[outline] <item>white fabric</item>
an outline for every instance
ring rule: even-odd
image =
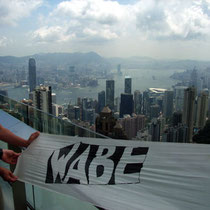
[[[32,143],[22,154],[19,158],[15,173],[19,178],[19,180],[29,183],[64,194],[69,195],[81,200],[89,202],[97,206],[110,210],[120,210],[125,209],[129,210],[142,209],[161,210],[196,209],[209,210],[210,206],[210,145],[169,143],[132,141],[108,139],[70,137],[45,134],[41,134],[39,138]]]

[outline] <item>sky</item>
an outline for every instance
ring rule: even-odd
[[[17,56],[32,55],[38,53],[63,52],[88,52],[93,51],[105,57],[118,57],[147,56],[159,59],[187,59],[210,60],[210,0],[105,0],[72,0],[68,1],[54,0],[0,0],[0,56],[10,55]]]

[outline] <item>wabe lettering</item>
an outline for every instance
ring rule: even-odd
[[[148,147],[105,146],[99,145],[88,144],[80,142],[65,147],[58,150],[53,151],[48,160],[47,164],[46,183],[79,184],[84,184],[88,185],[95,184],[111,185],[116,184],[121,184],[140,183],[140,172],[143,166],[143,163],[146,157],[148,151]]]

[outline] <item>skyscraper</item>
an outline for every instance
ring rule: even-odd
[[[110,106],[108,107],[112,110],[114,110],[114,80],[106,80],[106,106]]]
[[[52,95],[51,86],[41,86],[37,88],[32,92],[33,94],[33,103],[36,108],[41,110],[47,113],[53,114],[52,113]]]
[[[175,94],[175,111],[181,111],[181,112],[183,111],[184,99],[184,92],[186,88],[187,90],[187,87],[185,86],[176,86],[174,90]]]
[[[105,106],[105,91],[102,91],[98,93],[98,113],[100,113]]]
[[[117,68],[117,72],[120,77],[122,75],[121,68],[121,64],[118,64]]]
[[[56,104],[56,93],[52,93],[52,103]]]
[[[155,105],[151,105],[150,110],[150,119],[157,118],[159,117],[160,113],[160,106],[156,104]]]
[[[132,115],[133,111],[133,96],[132,94],[128,94],[124,93],[125,94],[121,94],[121,98],[120,109],[120,118],[124,117],[122,116],[126,114]]]
[[[134,90],[134,113],[138,115],[139,114],[141,114],[142,108],[142,95],[140,91],[136,90],[135,92]]]
[[[197,104],[196,121],[196,127],[201,128],[203,128],[205,125],[207,116],[208,104],[208,93],[204,91],[198,96]]]
[[[177,126],[182,123],[182,112],[174,112],[173,114],[172,123],[173,127],[176,126]]]
[[[29,84],[29,89],[31,93],[36,87],[36,63],[34,58],[30,58],[29,60],[29,64],[28,68],[29,72],[28,71],[29,77],[29,82],[28,80]]]
[[[188,129],[187,126],[182,126],[184,125],[180,124],[179,125],[174,127],[170,127],[165,130],[163,135],[162,137],[162,141],[165,142],[180,142],[184,143],[186,142],[187,132]]]
[[[167,119],[172,118],[173,110],[173,91],[171,91],[167,90],[167,92],[166,90],[164,96],[163,109],[163,113],[165,118]]]
[[[149,113],[149,94],[148,90],[147,90],[143,92],[143,99],[142,103],[143,101],[142,106],[143,104],[142,108],[142,112],[145,116],[146,115]]]
[[[145,116],[143,115],[139,115],[133,114],[132,116],[128,115],[124,115],[126,116],[124,118],[120,118],[119,121],[125,131],[125,132],[129,139],[131,139],[137,136],[137,132],[141,130],[145,127]]]
[[[55,128],[53,128],[53,121],[49,114],[45,114],[45,113],[53,114],[52,102],[52,98],[51,93],[52,93],[51,88],[50,86],[40,86],[36,88],[30,93],[31,95],[33,100],[33,104],[37,109],[36,111],[35,109],[34,115],[35,119],[37,119],[35,123],[35,128],[42,132],[47,132],[51,133]],[[43,112],[41,112],[38,110],[42,110]]]
[[[128,76],[126,76],[125,79],[125,91],[123,92],[130,94],[131,94],[132,90],[132,79]]]
[[[191,79],[190,83],[191,81],[191,86],[195,87],[196,88],[197,88],[198,82],[198,75],[196,67],[195,69],[194,67],[193,72],[192,70],[190,77],[191,75]]]
[[[160,125],[161,127],[160,122],[157,118],[153,118],[155,119],[152,119],[149,130],[149,134],[151,135],[151,141],[160,141]]]
[[[190,87],[186,89],[184,93],[184,100],[183,117],[183,124],[187,126],[188,128],[187,133],[187,137],[186,139],[188,143],[191,142],[192,142],[193,129],[194,119],[194,112],[196,91],[194,87]]]

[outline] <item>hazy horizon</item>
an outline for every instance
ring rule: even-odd
[[[186,61],[184,60],[203,62],[210,62],[210,58],[208,59],[200,59],[182,58],[156,58],[149,56],[140,55],[126,56],[103,56],[100,54],[96,52],[92,51],[83,52],[79,51],[71,52],[58,52],[54,51],[56,52],[39,52],[32,54],[25,55],[21,56],[17,55],[0,55],[0,57],[15,57],[19,58],[24,57],[32,57],[36,55],[53,54],[63,54],[68,53],[72,54],[77,53],[84,53],[82,54],[92,53],[92,52],[97,54],[103,58],[108,59],[119,59],[126,59],[139,58],[152,59],[162,61],[171,61]]]
[[[210,0],[187,1],[175,0],[168,1],[160,0],[74,0],[69,1],[55,0],[0,0],[0,24],[1,28],[0,35],[0,56],[5,56],[9,55],[18,57],[42,53],[65,52],[63,53],[84,52],[84,53],[93,51],[104,57],[119,57],[126,58],[136,56],[150,57],[157,59],[180,59],[203,60],[210,60],[209,48],[210,44]]]

